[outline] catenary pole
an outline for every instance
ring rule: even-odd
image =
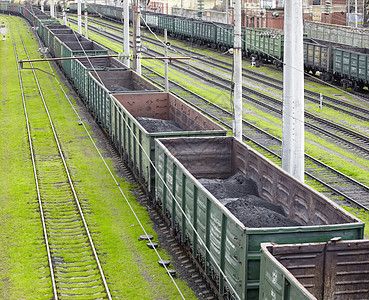
[[[50,15],[51,17],[55,17],[55,9],[54,0],[51,0],[50,3]]]
[[[78,0],[77,3],[77,7],[78,23],[78,33],[81,34],[82,34],[82,22],[81,17],[82,19],[81,14],[82,14],[81,11],[81,0]]]
[[[141,15],[140,0],[137,0],[137,10],[136,29],[136,47],[137,47],[136,51],[137,59],[136,71],[140,76],[141,74],[141,46],[140,27],[140,19]]]
[[[130,57],[129,38],[129,0],[124,0],[123,5],[123,23],[124,21],[123,28],[123,38],[124,36],[123,45],[124,63],[129,69],[130,67],[130,62],[129,55]]]
[[[242,59],[241,36],[241,0],[236,0],[234,6],[234,68],[234,112],[233,131],[235,138],[242,142]]]
[[[286,0],[284,11],[284,59],[283,82],[283,118],[282,141],[282,168],[300,181],[304,182],[304,79],[303,56],[303,31],[302,8],[302,0]]]
[[[85,8],[84,6],[85,12],[84,10],[85,18],[85,38],[88,39],[88,13],[87,4],[87,0],[85,0]]]

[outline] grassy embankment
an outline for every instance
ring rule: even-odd
[[[74,113],[54,78],[41,72],[37,72],[42,87],[73,178],[76,182],[78,194],[87,213],[86,218],[92,230],[92,235],[102,262],[113,296],[129,299],[178,299],[179,295],[165,270],[157,265],[158,257],[142,242],[137,239],[143,232],[88,137],[82,126],[78,125],[78,118]],[[0,214],[1,233],[0,244],[0,299],[51,299],[51,287],[37,199],[25,123],[11,36],[8,34],[7,41],[0,44],[0,55],[2,91],[0,115],[1,124],[0,135],[0,155],[1,159],[0,170],[3,175],[0,180],[1,209]],[[155,235],[145,208],[139,205],[131,193],[133,187],[122,178],[118,178],[120,186],[148,233]],[[20,18],[13,18],[19,24],[32,58],[38,58],[37,47]],[[175,280],[187,299],[195,299],[193,293],[183,281]],[[50,71],[46,62],[36,66],[42,69]],[[35,89],[25,91],[27,96],[38,94]],[[170,258],[164,250],[158,249],[163,258]],[[35,98],[27,97],[28,105],[34,101],[40,101]],[[108,159],[107,164],[113,169],[113,164]],[[37,127],[31,135],[35,139]],[[23,70],[21,73],[29,75],[29,71]],[[1,22],[6,18],[1,15]]]

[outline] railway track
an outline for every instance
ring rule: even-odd
[[[305,123],[307,128],[316,135],[320,136],[322,135],[336,143],[349,152],[355,151],[355,154],[365,158],[369,157],[369,137],[365,135],[339,124],[322,118],[315,114],[307,112],[305,114]],[[229,80],[206,70],[202,67],[184,65],[186,64],[179,62],[172,66],[182,72],[188,73],[203,80],[205,80],[210,84],[225,90],[231,91],[232,82]],[[281,118],[282,113],[282,101],[270,96],[268,96],[254,89],[243,86],[243,98],[249,102],[254,103],[275,113]],[[350,104],[334,98],[329,97],[330,101],[351,109],[349,110],[340,106],[332,105],[326,102],[324,105],[342,112],[361,121],[368,121],[369,110],[361,107]],[[161,55],[161,53],[151,49],[148,52],[153,55]],[[306,97],[318,105],[320,100],[318,100]],[[184,49],[184,51],[193,55],[193,52]],[[199,60],[202,62],[208,64],[205,59]],[[115,36],[114,39],[119,42],[119,37]],[[103,25],[105,23],[99,22],[97,24]],[[270,77],[265,76],[266,79],[270,80]],[[154,39],[149,42],[156,42]],[[107,36],[106,33],[100,33]],[[113,25],[112,28],[117,29]],[[221,66],[217,63],[217,67]],[[208,79],[204,77],[205,74]]]
[[[323,106],[329,108],[348,114],[361,120],[368,121],[368,117],[369,109],[343,101],[342,100],[328,95],[324,95],[323,100]],[[213,57],[201,54],[195,51],[171,45],[171,49],[176,52],[191,57],[202,64],[210,67],[219,69],[228,73],[232,73],[232,64],[224,60],[220,60]],[[279,79],[256,72],[252,71],[253,70],[243,68],[243,77],[262,84],[265,86],[275,89],[282,93],[283,89],[283,81]],[[320,98],[321,94],[305,88],[305,100],[317,105],[320,105]],[[121,32],[123,28],[100,21],[93,17],[90,22],[98,25],[107,27],[117,32]],[[143,35],[141,40],[146,41],[159,47],[164,47],[161,43],[155,39],[144,36]],[[308,82],[321,83],[321,80],[310,76],[309,78],[305,78]],[[355,95],[367,100],[366,94],[353,93]]]
[[[86,203],[82,204],[78,196],[66,162],[64,154],[38,78],[32,69],[32,80],[26,79],[18,67],[19,82],[22,93],[22,97],[34,174],[40,213],[45,241],[50,280],[51,282],[53,299],[111,299],[109,288],[86,221],[82,207],[89,207]],[[22,56],[30,58],[24,41],[18,26],[13,24],[10,28],[17,60]],[[21,45],[16,44],[19,37]],[[14,35],[18,33],[17,39]],[[30,91],[34,91],[31,95]]]
[[[318,183],[324,187],[323,193],[333,200],[342,205],[353,205],[363,209],[368,210],[369,206],[369,188],[363,184],[344,174],[338,171],[324,163],[310,156],[305,155],[306,175],[308,179]],[[214,104],[209,101],[174,82],[170,80],[170,90],[187,102],[196,107],[211,117],[217,119],[226,127],[231,130],[231,121],[232,115],[229,111]],[[258,128],[249,122],[243,121],[243,125],[244,139],[254,144],[257,148],[262,149],[265,155],[272,157],[274,162],[279,163],[281,150],[281,140]],[[339,137],[335,134],[327,131],[326,135],[333,136],[349,147],[355,147],[356,151],[363,151],[362,155],[368,155],[367,141],[364,142],[365,147],[361,147],[357,142],[351,142],[346,138]],[[143,75],[159,85],[164,86],[164,80],[161,75],[148,68],[143,68]],[[269,97],[268,99],[274,103],[274,105],[268,105],[268,108],[276,113],[281,113],[280,100]],[[90,26],[90,28],[99,34],[119,43],[120,37],[114,37],[111,33],[103,32],[97,28]],[[256,100],[256,97],[245,98],[257,101],[263,106],[267,105],[261,100]],[[267,97],[263,94],[259,93],[257,97]],[[204,108],[204,106],[210,106],[210,108]],[[323,134],[321,128],[319,134]],[[225,84],[223,87],[229,89]],[[336,130],[338,128],[331,124]],[[245,94],[244,97],[250,97]],[[367,137],[363,136],[364,140]]]

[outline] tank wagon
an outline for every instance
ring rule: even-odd
[[[143,186],[148,192],[153,204],[160,208],[173,231],[189,249],[193,257],[218,287],[219,295],[225,298],[257,299],[258,295],[260,262],[260,243],[265,242],[285,243],[298,242],[326,242],[339,235],[344,240],[362,239],[364,224],[306,185],[297,181],[281,169],[245,145],[230,137],[225,137],[224,129],[171,94],[163,93],[134,72],[120,68],[110,69],[114,64],[108,64],[108,70],[90,70],[85,61],[78,59],[75,63],[59,64],[75,87],[81,84],[77,78],[88,73],[88,80],[84,82],[85,104],[101,125]],[[241,216],[227,204],[237,203],[229,197],[226,204],[214,196],[204,182],[200,181],[201,177],[220,180],[232,175],[238,177],[239,173],[251,180],[254,191],[265,205],[274,207],[294,224],[286,227],[280,226],[274,227],[245,225],[254,215]],[[91,50],[90,41],[70,42],[68,38],[64,41],[57,36],[56,32],[67,28],[58,28],[56,24],[41,24],[44,28],[42,37],[50,43],[58,41],[61,51],[54,51],[55,55],[62,57],[76,56]],[[161,121],[175,121],[181,129],[160,131],[148,129],[142,119],[152,118]],[[113,73],[120,77],[112,79],[126,78],[121,87],[116,91],[110,78]],[[82,49],[72,49],[68,43],[78,43]],[[96,49],[91,54],[100,54],[101,49]],[[79,37],[73,32],[65,35]]]
[[[283,170],[246,145],[231,137],[210,137],[208,138],[187,138],[157,139],[155,161],[158,172],[157,177],[164,179],[156,181],[156,200],[173,228],[180,238],[191,250],[192,254],[199,262],[207,273],[218,285],[220,294],[232,298],[237,293],[241,299],[257,299],[259,288],[260,258],[260,244],[264,242],[284,243],[319,242],[327,241],[339,235],[343,239],[363,238],[363,224],[331,201],[308,186],[296,180]],[[215,190],[221,190],[219,179],[226,179],[241,173],[258,187],[253,195],[257,195],[268,203],[281,207],[289,219],[300,225],[272,228],[258,223],[258,228],[252,227],[254,215],[248,215],[241,223],[240,218],[245,218],[246,212],[239,215],[242,205],[235,209],[223,203],[235,201],[232,190],[225,194],[222,199],[216,198],[213,190],[204,187],[203,180],[217,179]],[[267,218],[271,218],[272,214],[266,213]],[[253,206],[246,206],[246,210],[250,210]],[[227,282],[223,282],[226,276]]]
[[[298,299],[305,300],[315,300],[334,299],[338,300],[347,299],[369,299],[369,291],[368,287],[369,275],[369,240],[360,240],[342,241],[337,238],[325,243],[298,244],[282,245],[267,243],[261,245],[262,252],[261,257],[261,267],[260,300],[293,300]]]

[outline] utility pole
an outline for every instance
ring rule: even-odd
[[[140,4],[139,0],[136,0],[136,4],[132,9],[133,32],[133,68],[140,76],[141,74],[141,49],[140,28]]]
[[[226,24],[229,24],[229,5],[228,1],[230,0],[225,0],[225,5],[226,19]]]
[[[55,12],[55,10],[54,6],[55,8],[54,1],[55,0],[51,0],[50,5],[50,15],[51,17],[55,17],[55,13],[54,15]]]
[[[85,13],[85,38],[88,39],[88,13],[87,4],[87,0],[85,0],[84,15]]]
[[[169,82],[168,75],[169,77],[168,66],[168,59],[166,59],[164,60],[165,72],[165,92],[168,92],[169,90]],[[164,32],[164,57],[168,57],[168,47],[167,34],[167,30],[165,27]]]
[[[77,6],[78,28],[78,33],[81,34],[82,34],[82,22],[81,17],[82,19],[81,14],[82,14],[81,11],[81,0],[77,0]]]
[[[304,81],[303,48],[303,31],[302,8],[302,0],[286,0],[284,11],[284,54],[283,87],[283,118],[282,141],[282,168],[300,181],[304,182]]]
[[[233,133],[237,140],[242,141],[242,62],[241,27],[241,0],[235,0],[234,9],[234,110]]]
[[[357,0],[355,0],[355,26],[357,29],[358,25],[358,13]]]
[[[129,38],[129,0],[123,0],[123,39],[124,37],[123,43],[123,47],[124,63],[129,69],[130,67],[130,60],[129,55],[130,57]]]

